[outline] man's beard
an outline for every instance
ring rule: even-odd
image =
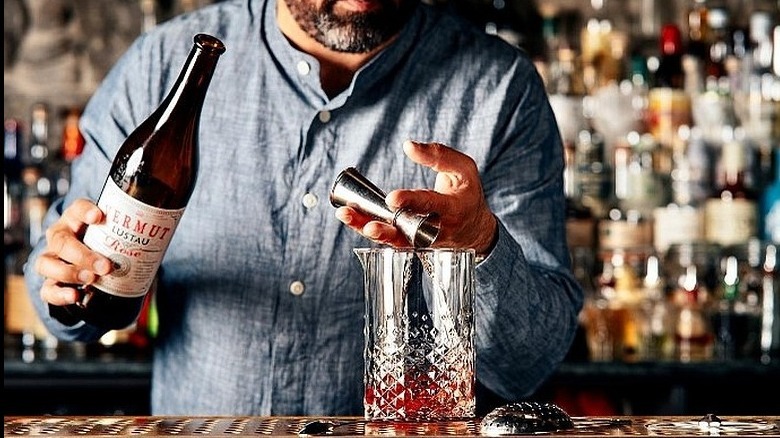
[[[324,0],[321,9],[317,9],[307,0],[284,0],[297,23],[306,33],[324,46],[335,51],[351,53],[364,53],[372,51],[396,35],[408,20],[417,0],[401,0],[400,5],[396,5],[392,0],[381,0],[381,6],[375,10],[368,12],[358,12],[336,13],[334,9],[337,0]]]

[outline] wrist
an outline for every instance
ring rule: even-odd
[[[484,243],[475,247],[476,257],[477,264],[489,256],[496,245],[498,240],[498,222],[496,217],[491,212],[489,225],[484,229],[492,231],[487,236],[487,238],[483,239]]]

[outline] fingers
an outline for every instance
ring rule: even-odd
[[[419,212],[434,212],[442,213],[452,208],[453,195],[459,197],[465,196],[477,199],[482,197],[482,191],[477,166],[471,157],[439,143],[424,143],[412,141],[406,141],[403,145],[404,151],[410,159],[418,163],[429,167],[437,172],[434,190],[415,190],[403,189],[390,192],[386,198],[386,203],[393,208],[406,208]]]
[[[439,143],[426,143],[408,140],[403,143],[403,149],[405,153],[412,161],[430,168],[437,172],[451,174],[451,178],[462,179],[468,177],[472,177],[477,174],[476,165],[471,157],[456,150]]]
[[[399,230],[393,226],[377,220],[367,215],[361,213],[350,207],[339,207],[335,213],[336,217],[343,223],[365,237],[380,244],[385,244],[399,247],[408,246],[409,243]]]
[[[75,268],[85,269],[93,271],[99,275],[104,275],[109,272],[111,265],[110,261],[101,255],[92,251],[82,243],[80,235],[88,224],[98,224],[102,219],[103,215],[100,209],[90,201],[84,199],[76,201],[64,211],[60,219],[47,229],[46,234],[47,246],[44,254],[51,257],[42,257],[44,262],[38,264],[39,269],[51,269],[51,272],[38,272],[48,277],[61,271],[57,265],[45,262],[53,258],[57,258],[70,264]],[[69,279],[63,278],[66,282]]]
[[[36,260],[35,265],[36,271],[47,279],[56,281],[65,284],[90,284],[96,281],[98,275],[105,275],[111,266],[103,265],[104,261],[101,257],[98,262],[87,268],[79,265],[67,262],[62,258],[53,253],[42,253]],[[99,266],[96,269],[95,264]]]
[[[102,221],[103,214],[93,203],[87,200],[77,200],[63,212],[61,218],[46,230],[46,246],[44,250],[35,262],[35,271],[45,279],[41,292],[42,298],[48,302],[57,305],[70,304],[76,301],[79,295],[75,285],[91,284],[95,282],[99,276],[108,274],[111,269],[111,263],[109,259],[91,250],[83,244],[80,236],[88,224],[96,224]]]
[[[435,191],[420,189],[400,189],[389,192],[386,198],[386,204],[395,210],[400,209],[406,209],[414,212],[423,214],[432,212],[441,213],[451,209],[450,205],[452,201],[448,196],[449,192],[446,194]]]
[[[76,303],[80,296],[80,292],[72,285],[62,285],[51,279],[46,279],[43,284],[40,293],[41,296],[44,301],[57,306],[62,306]]]
[[[64,225],[74,233],[79,233],[83,228],[85,224],[97,224],[102,220],[103,214],[101,210],[93,203],[86,199],[78,199],[64,211],[58,223],[62,223]]]

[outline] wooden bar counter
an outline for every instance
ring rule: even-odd
[[[230,417],[100,416],[96,417],[56,416],[35,417],[4,417],[4,436],[101,437],[133,436],[146,437],[172,437],[298,436],[303,427],[312,421],[331,422],[337,426],[333,429],[316,435],[335,436],[497,436],[482,434],[478,419],[435,423],[365,422],[361,418],[345,417]],[[697,437],[701,436],[780,437],[780,416],[749,416],[723,417],[717,426],[702,425],[697,417],[665,416],[622,416],[609,418],[583,417],[572,417],[574,427],[570,429],[516,436],[564,436],[568,437],[623,436],[641,437],[656,436]]]

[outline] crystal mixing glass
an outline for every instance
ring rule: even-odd
[[[425,421],[474,417],[475,408],[474,387],[475,374],[474,325],[473,313],[475,284],[474,279],[475,254],[473,250],[418,248],[360,248],[354,250],[364,269],[365,306],[365,396],[364,400],[365,418],[369,420],[392,420]]]

